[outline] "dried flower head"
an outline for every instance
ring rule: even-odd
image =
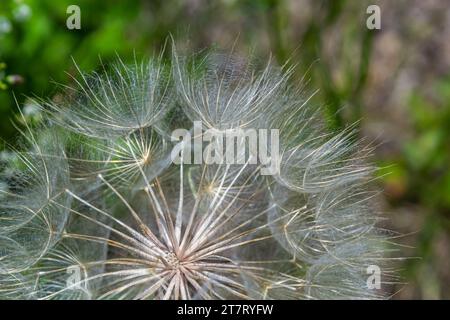
[[[10,299],[263,299],[383,298],[383,291],[367,287],[367,267],[374,264],[381,268],[381,283],[391,282],[394,275],[388,263],[388,234],[377,227],[379,218],[372,200],[375,194],[370,188],[370,175],[374,169],[365,162],[371,150],[355,140],[351,128],[335,135],[329,132],[321,119],[319,110],[310,105],[310,96],[290,84],[291,70],[278,69],[269,63],[260,71],[249,62],[231,55],[207,54],[203,56],[182,57],[174,53],[170,64],[160,56],[146,62],[128,66],[120,62],[108,72],[81,75],[67,91],[64,101],[39,101],[43,115],[39,126],[28,125],[23,133],[25,143],[3,166],[0,187],[0,297]],[[170,155],[175,143],[170,139],[170,129],[182,128],[191,133],[194,121],[202,121],[205,128],[219,132],[250,128],[279,130],[280,153],[276,175],[261,175],[261,165],[248,159],[242,163],[188,163],[174,164]]]

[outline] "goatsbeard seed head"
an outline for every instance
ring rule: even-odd
[[[164,61],[162,55],[147,62],[128,66],[120,62],[110,71],[99,74],[82,74],[66,100],[58,102],[40,101],[43,124],[25,129],[23,150],[7,161],[0,182],[0,298],[65,299],[249,299],[384,298],[383,290],[369,289],[367,267],[375,265],[381,267],[381,284],[395,281],[395,274],[389,264],[388,235],[377,228],[378,220],[369,181],[373,168],[365,162],[371,150],[354,141],[351,128],[332,136],[309,101],[312,95],[290,85],[291,69],[278,69],[270,63],[260,69],[243,59],[227,55],[210,54],[188,58],[179,56],[174,50],[171,64]],[[241,164],[173,164],[169,156],[174,144],[170,139],[170,130],[176,128],[191,130],[194,121],[202,121],[206,129],[222,132],[235,129],[278,129],[280,134],[280,170],[274,176],[260,175],[261,165],[247,161]]]

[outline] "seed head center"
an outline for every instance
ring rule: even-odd
[[[180,262],[177,256],[174,252],[168,252],[164,257],[164,259],[167,264],[167,266],[171,268],[172,269],[177,269],[179,268]]]

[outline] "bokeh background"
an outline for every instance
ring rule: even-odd
[[[21,126],[17,116],[19,108],[33,121],[39,121],[39,113],[28,97],[35,96],[57,99],[59,92],[55,83],[69,84],[73,81],[69,75],[77,73],[71,58],[85,71],[98,70],[104,64],[111,62],[119,55],[125,61],[133,60],[134,55],[143,56],[159,52],[171,33],[180,46],[195,50],[215,46],[245,54],[251,52],[259,58],[266,59],[270,56],[280,65],[288,61],[297,65],[294,81],[306,78],[311,89],[321,89],[314,102],[322,106],[332,128],[339,128],[358,121],[362,136],[378,144],[373,159],[380,166],[378,182],[383,191],[380,201],[390,228],[401,234],[397,241],[403,245],[399,255],[409,258],[398,262],[404,283],[394,287],[394,299],[450,299],[450,4],[448,0],[369,0],[153,0],[108,0],[0,0],[0,138],[0,162],[10,155],[4,148],[5,143],[14,143],[17,132],[12,123]],[[81,7],[81,30],[68,30],[66,26],[67,8],[71,3]],[[367,6],[376,3],[381,9],[381,30],[367,30]]]

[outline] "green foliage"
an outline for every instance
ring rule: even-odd
[[[439,237],[450,232],[450,222],[449,218],[450,208],[450,146],[449,142],[450,132],[450,78],[447,77],[435,82],[430,93],[416,92],[410,98],[410,119],[413,131],[412,135],[404,144],[402,154],[396,159],[390,161],[388,166],[379,173],[383,176],[384,182],[391,187],[392,194],[395,206],[403,206],[417,203],[422,211],[423,221],[419,231],[415,254],[419,259],[408,260],[404,273],[405,277],[421,288],[425,297],[430,298],[439,298],[446,289],[444,284],[440,283],[435,265],[442,258],[436,251],[436,243]]]
[[[440,207],[450,208],[450,146],[449,142],[450,132],[450,85],[450,80],[448,77],[437,82],[432,93],[428,97],[423,94],[414,94],[411,98],[411,119],[413,123],[415,133],[413,138],[405,144],[404,152],[405,158],[405,167],[409,171],[412,178],[412,188],[415,192],[417,197],[424,197],[423,200],[430,204],[435,204]],[[426,178],[431,179],[427,183],[423,183]]]

